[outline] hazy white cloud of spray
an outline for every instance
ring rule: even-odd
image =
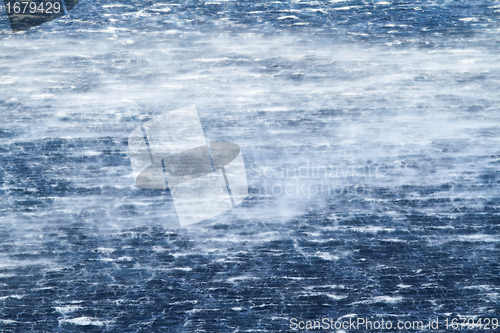
[[[424,185],[454,182],[475,183],[474,177],[492,166],[486,157],[498,154],[498,104],[499,66],[498,56],[484,49],[468,48],[432,50],[360,45],[338,45],[324,37],[283,35],[278,38],[249,34],[195,38],[180,32],[152,33],[148,35],[114,32],[82,40],[54,39],[54,36],[42,37],[34,45],[33,40],[11,37],[1,45],[12,56],[4,60],[4,79],[0,86],[5,104],[0,117],[17,136],[1,139],[3,144],[48,138],[111,138],[120,144],[132,129],[146,119],[186,105],[196,104],[208,140],[235,142],[242,148],[247,164],[256,163],[275,170],[288,164],[298,168],[311,161],[319,165],[384,165],[379,178],[370,179],[368,185],[396,189],[404,185]],[[288,219],[302,214],[312,203],[323,205],[333,198],[316,195],[312,198],[298,196],[272,196],[233,211],[228,218],[251,219]],[[76,170],[67,176],[74,185],[129,187],[134,186],[131,171],[120,166],[106,166],[103,162],[101,173],[92,178]],[[110,197],[104,198],[110,210],[109,219],[113,225],[113,207],[132,203],[144,214],[151,206],[147,203],[151,198]],[[90,196],[81,202],[78,198],[60,198],[53,204],[63,210],[69,205],[96,206],[103,198]],[[144,216],[171,219],[175,214],[164,206]],[[69,151],[65,154],[96,155],[102,147],[94,146],[95,151]],[[255,174],[249,171],[249,183],[260,184]],[[479,183],[475,190],[486,196],[491,194],[487,188],[480,189]],[[283,185],[296,180],[278,180]]]

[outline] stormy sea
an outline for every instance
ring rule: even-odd
[[[69,14],[24,32],[12,33],[4,6],[0,11],[0,332],[348,332],[395,331],[405,332],[500,331],[500,2],[491,0],[465,1],[442,0],[202,1],[81,0]],[[195,104],[208,142],[232,142],[240,146],[248,182],[248,197],[229,211],[202,222],[181,228],[170,190],[141,189],[134,181],[128,147],[129,133],[152,118]],[[371,321],[371,327],[350,325]]]

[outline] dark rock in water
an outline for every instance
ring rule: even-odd
[[[67,11],[70,11],[71,10],[78,4],[79,0],[64,0],[64,3],[65,1]]]
[[[13,32],[23,31],[28,29],[45,23],[60,17],[65,14],[63,1],[65,1],[66,9],[69,11],[75,7],[79,0],[30,0],[26,1],[18,0],[4,0],[5,7],[8,15],[11,27]]]

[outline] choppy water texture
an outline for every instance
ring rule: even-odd
[[[113,331],[117,332],[288,332],[290,318],[312,319],[350,315],[382,320],[422,320],[465,316],[500,317],[500,238],[499,195],[500,191],[499,34],[499,1],[244,1],[163,1],[83,1],[68,15],[22,33],[11,34],[5,14],[0,20],[0,331],[7,332]],[[207,140],[235,142],[243,149],[251,193],[241,205],[220,216],[188,228],[180,228],[169,192],[136,188],[127,152],[127,137],[134,128],[155,115],[196,103]]]

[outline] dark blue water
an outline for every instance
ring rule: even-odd
[[[11,34],[5,14],[0,19],[0,332],[290,332],[290,319],[359,318],[413,321],[439,318],[443,333],[445,318],[500,318],[500,101],[499,4],[495,1],[266,1],[100,2],[82,1],[68,15],[22,33]],[[149,118],[196,103],[207,140],[235,142],[241,147],[247,169],[250,196],[233,210],[200,224],[180,229],[170,192],[135,187],[126,142],[131,131]]]

